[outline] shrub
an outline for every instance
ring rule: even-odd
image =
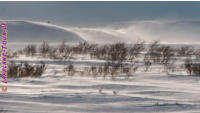
[[[67,41],[63,40],[61,44],[59,45],[58,50],[59,53],[61,58],[63,59],[67,59],[71,53],[72,51],[72,49],[64,43]]]
[[[33,56],[36,52],[36,45],[27,45],[24,50],[25,55],[29,56]]]
[[[189,57],[194,54],[194,48],[191,46],[183,46],[179,48],[177,54],[179,55],[177,56],[182,56]]]
[[[140,41],[136,42],[131,48],[130,46],[129,52],[129,56],[130,58],[128,59],[132,60],[138,57],[141,53],[141,52],[145,50],[144,44],[146,43],[144,41],[138,42]]]
[[[144,64],[146,73],[148,70],[149,72],[150,67],[152,64],[151,59],[148,53],[146,53],[144,57]]]
[[[120,63],[116,63],[106,62],[103,67],[102,69],[103,71],[103,77],[105,80],[106,76],[106,75],[110,74],[111,75],[111,79],[114,80],[116,75],[120,70],[122,68],[122,64]]]
[[[103,66],[99,66],[98,68],[98,72],[101,76],[103,73]]]
[[[42,75],[46,69],[46,64],[43,62],[41,62],[41,65],[38,65],[34,67],[35,69],[33,72],[32,76],[34,77],[38,77]]]
[[[174,49],[172,47],[168,46],[161,46],[161,51],[162,49],[161,53],[162,57],[161,55],[161,63],[164,67],[164,70],[168,73],[169,70],[172,70],[173,66],[174,68],[174,63],[176,59],[172,57],[176,56],[175,55]]]
[[[119,63],[111,63],[110,71],[111,75],[111,79],[114,80],[116,75],[117,74],[119,69],[122,68],[122,63],[121,63],[117,62]]]
[[[90,71],[93,77],[96,77],[98,73],[97,67],[96,66],[92,66],[90,69]]]
[[[105,45],[103,46],[99,46],[101,47],[96,46],[90,53],[91,58],[95,58],[100,59],[109,60],[108,55],[109,49],[110,49],[109,45]]]
[[[22,70],[22,66],[20,63],[19,65],[15,64],[13,61],[8,64],[7,76],[11,78],[18,77],[19,71],[21,68]]]
[[[200,64],[199,63],[195,63],[193,64],[192,65],[192,70],[193,74],[200,76]]]
[[[59,54],[57,52],[57,48],[51,48],[53,49],[49,50],[48,55],[49,58],[54,59],[59,59]]]
[[[113,44],[111,45],[109,50],[108,55],[109,56],[111,61],[113,62],[117,62],[115,61],[120,62],[124,62],[122,61],[126,60],[127,52],[127,48],[126,48],[124,43],[115,43],[117,44]]]
[[[103,71],[103,78],[105,79],[107,74],[109,74],[109,69],[110,63],[108,62],[104,64]]]
[[[64,72],[67,72],[69,76],[73,76],[75,73],[75,69],[73,65],[74,64],[70,64],[70,65],[65,68],[64,67]]]
[[[17,58],[18,57],[18,53],[16,52],[7,51],[6,54],[8,59],[9,58]]]
[[[127,79],[129,79],[129,77],[137,71],[138,67],[138,64],[137,66],[135,62],[134,64],[123,64],[123,66],[121,68],[121,73],[123,73],[127,75]]]
[[[161,51],[160,45],[160,41],[156,40],[154,41],[152,41],[149,46],[149,49],[147,53],[152,61],[154,62],[152,63],[160,63],[161,54],[160,50]]]
[[[52,52],[51,51],[50,47],[46,41],[43,41],[42,45],[39,47],[39,51],[43,57],[48,57],[46,56],[50,53],[48,52]]]
[[[200,63],[193,63],[191,59],[186,59],[185,62],[184,66],[189,75],[195,74],[196,75],[200,75]]]
[[[97,44],[91,44],[86,41],[82,42],[78,42],[80,43],[76,46],[72,48],[72,51],[77,54],[87,54],[93,51],[94,51],[94,50],[97,46]]]
[[[39,77],[43,74],[46,69],[46,64],[42,62],[41,61],[41,65],[31,65],[26,62],[22,62],[19,64],[17,64],[12,61],[12,63],[11,61],[8,65],[7,75],[9,78],[13,78],[28,77]]]

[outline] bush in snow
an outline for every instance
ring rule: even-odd
[[[127,48],[126,48],[124,43],[118,43],[110,45],[110,48],[108,54],[109,57],[112,62],[112,63],[116,62],[120,63],[126,60],[127,52]]]
[[[33,56],[37,51],[36,52],[37,48],[36,50],[36,45],[27,45],[24,50],[25,55],[28,56]]]
[[[195,74],[196,75],[200,76],[200,63],[193,63],[191,59],[186,59],[185,62],[184,66],[189,75]]]
[[[113,80],[117,77],[116,76],[121,68],[122,68],[122,63],[118,63],[120,62],[116,63],[111,63],[110,72],[112,81]]]
[[[62,59],[67,59],[70,55],[72,53],[72,49],[64,43],[66,43],[66,42],[64,39],[60,45],[59,45],[58,49],[59,55],[60,55]]]
[[[175,61],[177,59],[174,58],[175,54],[173,53],[175,53],[173,48],[169,46],[161,46],[161,60],[160,60],[162,65],[164,66],[164,70],[168,73],[169,70],[173,70]]]
[[[129,53],[129,59],[132,60],[138,57],[141,53],[141,52],[145,50],[145,45],[144,47],[145,43],[144,41],[138,41],[132,45],[129,49],[128,51]]]
[[[146,72],[150,70],[150,67],[152,64],[150,56],[147,52],[144,57],[144,64],[145,70]]]
[[[43,41],[42,45],[39,47],[39,51],[43,57],[47,57],[48,55],[51,51],[51,49],[49,45],[46,41]]]
[[[96,77],[98,73],[98,68],[96,66],[92,66],[90,69],[90,73],[91,73],[93,77]]]
[[[104,64],[103,69],[103,78],[105,79],[107,74],[109,74],[109,69],[110,63],[108,62]]]
[[[180,56],[189,57],[193,55],[194,53],[195,52],[193,47],[191,46],[183,46],[179,48],[177,52],[178,56]]]
[[[18,53],[16,52],[7,51],[6,54],[8,59],[9,58],[17,58],[18,57]]]
[[[13,63],[15,62],[10,62],[8,65],[7,75],[9,78],[13,78],[28,77],[39,77],[43,74],[46,69],[46,65],[47,64],[43,63],[40,65],[31,65],[26,62],[22,62],[19,64]]]
[[[91,58],[95,58],[100,59],[109,60],[108,55],[108,54],[110,47],[109,45],[105,45],[101,46],[98,47],[97,45],[90,53]]]
[[[149,50],[147,52],[148,56],[149,54],[149,59],[153,60],[152,61],[152,63],[160,63],[161,55],[161,51],[160,53],[161,49],[160,46],[160,42],[157,40],[153,41],[149,44]]]
[[[125,74],[125,75],[127,78],[128,80],[130,76],[134,74],[137,70],[138,69],[138,65],[134,62],[133,64],[129,64],[125,63],[121,65],[121,69],[120,72],[121,74]]]
[[[73,64],[70,64],[70,65],[65,68],[64,67],[64,72],[68,73],[68,76],[73,76],[74,75],[76,71]]]

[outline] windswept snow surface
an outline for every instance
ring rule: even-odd
[[[94,78],[80,75],[78,76],[70,77],[65,75],[62,70],[66,64],[61,64],[57,62],[53,63],[49,63],[47,69],[42,77],[36,78],[28,78],[12,79],[8,79],[8,93],[0,93],[0,109],[8,113],[200,113],[200,97],[199,99],[200,92],[199,88],[200,82],[200,77],[188,76],[183,73],[182,75],[175,74],[167,75],[162,71],[162,67],[156,66],[149,72],[144,72],[142,68],[138,69],[140,70],[128,80],[119,76],[116,80],[112,81],[108,79],[104,80],[101,78]],[[82,63],[81,59],[76,65],[87,65]],[[101,61],[89,61],[93,62],[92,65],[99,63]],[[114,96],[113,91],[119,92]],[[103,89],[101,94],[99,93],[99,89]],[[36,60],[33,60],[32,63],[36,62]]]

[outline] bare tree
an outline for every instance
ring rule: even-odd
[[[66,40],[63,40],[61,44],[60,44],[58,48],[59,52],[60,53],[64,53],[66,48],[66,44],[65,46]]]
[[[161,54],[160,51],[161,51],[160,44],[159,45],[160,41],[156,40],[154,41],[152,41],[149,46],[148,54],[150,57],[150,58],[153,62],[154,63],[160,63]]]
[[[103,71],[103,77],[105,81],[106,76],[109,72],[109,69],[110,63],[108,62],[104,64]]]
[[[120,62],[124,62],[122,61],[126,60],[127,52],[127,48],[126,48],[124,43],[118,43],[111,45],[111,46],[109,50],[108,54],[112,62],[117,62],[115,61]]]
[[[196,62],[193,61],[192,58],[187,58],[184,63],[184,66],[186,70],[189,75],[196,74],[194,75],[200,76],[200,63]]]
[[[24,50],[25,55],[29,56],[33,56],[37,51],[36,52],[37,48],[36,50],[36,45],[27,45]]]
[[[66,42],[64,39],[61,44],[62,45],[59,45],[58,49],[59,53],[63,59],[67,59],[70,55],[72,53],[72,49],[64,43],[66,43]]]
[[[111,65],[110,71],[111,75],[111,79],[114,80],[115,80],[117,74],[120,69],[120,67],[121,69],[123,64],[120,62],[117,63],[110,63]]]
[[[42,55],[44,57],[48,57],[46,56],[50,53],[48,52],[52,52],[51,51],[50,47],[46,41],[43,41],[42,45],[40,46],[39,51]]]
[[[148,70],[149,72],[150,67],[152,64],[150,55],[147,53],[146,53],[144,57],[144,64],[146,73]]]
[[[168,46],[162,46],[161,49],[162,50],[161,53],[162,57],[161,58],[161,63],[164,67],[165,71],[168,73],[169,70],[173,68],[171,67],[175,67],[173,66],[176,59],[174,58],[175,54],[175,53],[172,47]]]
[[[145,50],[145,45],[144,47],[145,41],[138,41],[134,44],[133,45],[130,49],[129,52],[129,56],[130,58],[128,59],[132,60],[138,57],[141,53],[141,52]]]
[[[178,56],[182,56],[189,57],[194,54],[194,48],[192,46],[188,46],[187,45],[180,47],[178,50]]]

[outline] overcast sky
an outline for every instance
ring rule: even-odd
[[[67,1],[65,2],[0,2],[0,19],[16,20],[16,19],[20,20],[24,20],[47,21],[51,21],[52,23],[70,25],[92,25],[105,24],[113,22],[119,22],[137,20],[141,20],[164,19],[170,19],[193,20],[200,20],[200,2],[71,2]]]

